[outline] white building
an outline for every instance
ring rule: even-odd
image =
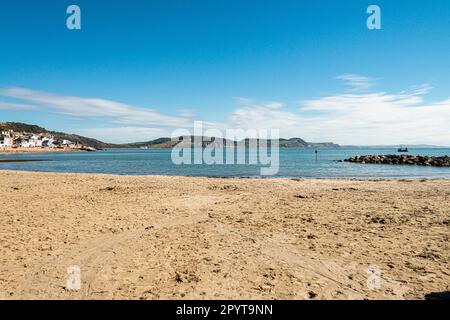
[[[42,138],[43,138],[42,136],[34,135],[33,135],[30,140],[30,142],[32,142],[33,147],[42,147]]]
[[[35,134],[31,135],[25,135],[21,137],[20,147],[23,148],[39,148],[43,147],[43,141],[44,137],[39,135],[33,135]]]
[[[8,148],[12,147],[27,148],[55,148],[58,144],[56,140],[51,136],[46,136],[42,134],[24,133],[16,133],[10,129],[9,131],[5,131],[0,134],[0,148]],[[68,140],[63,140],[62,143],[63,145],[68,146],[72,143]]]
[[[68,145],[72,144],[72,142],[68,140],[64,139],[63,139],[61,144],[64,145]]]
[[[13,145],[13,138],[10,137],[6,135],[1,134],[3,135],[0,135],[0,147],[5,148],[14,146]]]
[[[56,147],[54,143],[55,142],[53,138],[45,137],[43,137],[42,142],[42,147],[45,147],[52,148]]]
[[[33,147],[33,143],[31,141],[27,140],[22,140],[20,143],[20,147],[23,148],[31,148]]]

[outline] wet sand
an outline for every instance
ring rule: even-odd
[[[0,171],[0,299],[311,299],[422,299],[429,293],[450,291],[450,180],[386,180],[372,181],[317,179],[252,179],[38,173],[7,171]],[[67,268],[74,265],[81,268],[81,290],[66,288]],[[368,267],[381,275],[380,283],[376,282],[376,274],[368,272]]]

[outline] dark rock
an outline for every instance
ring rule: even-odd
[[[365,155],[363,156],[357,156],[346,159],[344,159],[345,162],[349,162],[365,164],[393,164],[416,165],[429,166],[446,167],[450,167],[450,156],[435,157],[431,156],[399,155]]]

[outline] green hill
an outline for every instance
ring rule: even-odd
[[[175,141],[172,141],[171,138],[164,137],[144,142],[142,142],[130,143],[125,146],[130,147],[135,147],[160,148],[171,148],[179,142]]]
[[[95,139],[73,134],[69,134],[61,132],[51,131],[39,126],[15,122],[0,122],[0,131],[11,130],[18,132],[40,133],[53,135],[57,139],[64,139],[79,143],[85,146],[92,147],[96,149],[115,148],[139,148],[143,147],[148,148],[171,148],[178,144],[178,141],[172,141],[171,138],[164,137],[144,142],[140,142],[125,144],[112,144],[103,142]],[[339,148],[339,145],[331,143],[311,143],[299,138],[284,139],[282,137],[279,141],[279,148]],[[203,142],[202,145],[205,146],[214,141],[218,145],[225,145],[225,139],[212,138],[210,142]],[[249,143],[250,139],[245,139],[246,146]],[[267,144],[270,145],[270,139]]]

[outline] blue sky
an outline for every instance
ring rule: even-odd
[[[168,135],[176,128],[193,126],[193,120],[203,120],[218,128],[239,127],[278,128],[285,137],[299,136],[310,141],[332,141],[344,144],[422,143],[450,145],[450,65],[450,2],[446,0],[420,1],[381,1],[377,0],[307,1],[219,1],[147,1],[51,0],[29,1],[2,1],[0,8],[0,121],[17,121],[38,124],[50,129],[83,134],[111,142],[128,142]],[[366,26],[366,9],[371,3],[381,7],[382,30],[369,30]],[[71,3],[81,7],[82,30],[66,29],[66,9]]]

